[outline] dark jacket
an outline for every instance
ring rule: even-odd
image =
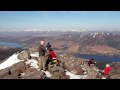
[[[88,63],[89,67],[91,64],[95,64],[95,61],[93,60],[89,60]]]
[[[51,48],[51,46],[49,42],[48,41],[47,46],[46,44],[47,49]]]
[[[46,51],[45,47],[43,46],[45,45],[40,45],[39,48],[39,57],[42,56],[44,56]]]

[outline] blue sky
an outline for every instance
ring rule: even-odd
[[[120,11],[0,11],[0,30],[13,29],[20,30],[29,29],[46,28],[74,28],[79,27],[77,28],[91,29],[99,29],[97,30],[104,29],[120,29]]]

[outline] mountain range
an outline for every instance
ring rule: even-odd
[[[28,46],[35,45],[39,44],[39,41],[42,40],[49,41],[52,46],[56,51],[56,52],[61,51],[67,52],[69,53],[73,53],[90,54],[94,54],[109,55],[111,56],[116,55],[120,55],[120,32],[119,30],[114,32],[115,31],[105,31],[101,30],[103,31],[84,31],[80,32],[72,31],[45,31],[27,32],[28,31],[20,32],[8,32],[1,35],[0,38],[1,41],[9,41],[13,42],[13,41],[17,43],[23,44]]]

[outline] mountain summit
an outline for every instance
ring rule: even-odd
[[[6,60],[2,63],[0,65],[0,78],[3,79],[102,79],[102,77],[100,73],[99,72],[100,70],[95,66],[91,66],[91,67],[86,63],[89,61],[81,58],[77,58],[69,54],[61,54],[57,55],[57,59],[61,61],[60,62],[59,66],[53,66],[50,64],[49,63],[49,67],[47,71],[40,70],[38,64],[39,57],[38,54],[38,49],[36,48],[30,48],[27,50],[25,50],[19,53],[16,53],[11,56]],[[110,78],[115,78],[113,71],[111,74]],[[118,65],[117,67],[120,65],[118,64],[116,65]],[[115,65],[114,63],[113,65]],[[119,75],[118,73],[117,75]]]

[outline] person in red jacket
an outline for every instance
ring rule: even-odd
[[[49,48],[49,55],[48,59],[46,63],[46,68],[48,68],[48,67],[49,62],[53,62],[51,63],[53,64],[57,63],[56,56],[55,52],[51,49],[53,48]]]
[[[47,57],[51,60],[52,60],[56,59],[56,55],[52,49],[53,48],[49,48],[49,57]]]
[[[106,64],[106,67],[104,69],[104,75],[108,75],[110,73],[108,72],[112,70],[112,69],[109,64]]]

